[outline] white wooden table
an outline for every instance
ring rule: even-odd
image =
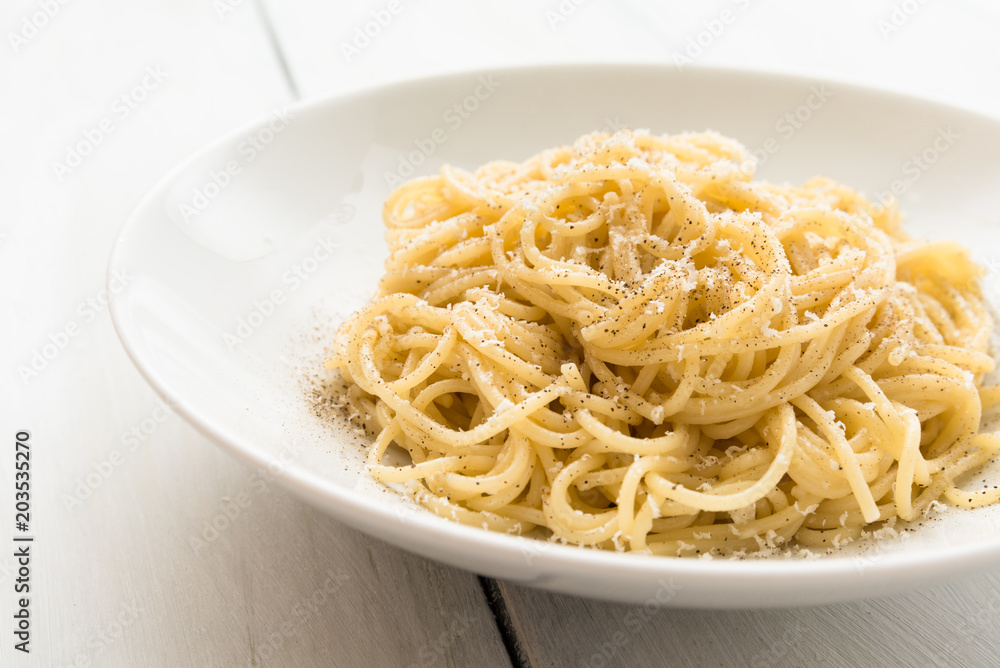
[[[381,0],[329,3],[305,0],[167,0],[139,3],[122,0],[2,0],[0,9],[0,194],[0,275],[4,364],[0,390],[0,564],[0,666],[288,666],[811,665],[1000,666],[1000,568],[909,595],[812,609],[726,612],[646,609],[566,597],[488,580],[387,547],[316,512],[232,459],[162,407],[127,359],[111,328],[106,305],[105,266],[115,233],[145,190],[182,157],[224,132],[294,100],[444,71],[540,62],[634,60],[775,70],[859,83],[945,101],[1000,118],[1000,4],[986,0],[806,3],[789,0],[728,0],[699,4],[565,0],[476,3],[453,0]],[[32,472],[30,654],[14,651],[16,562],[14,558],[13,443],[18,430],[30,430]],[[217,538],[200,545],[191,541],[241,493],[246,501]]]

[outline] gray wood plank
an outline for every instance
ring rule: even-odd
[[[1000,570],[949,585],[903,595],[846,604],[795,609],[720,611],[658,608],[608,603],[553,594],[508,583],[500,583],[514,630],[522,637],[529,664],[534,668],[546,666],[583,666],[594,667],[671,665],[684,666],[743,667],[787,666],[791,667],[924,666],[962,666],[970,668],[996,666],[1000,650]]]

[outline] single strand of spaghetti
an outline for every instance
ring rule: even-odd
[[[751,414],[731,421],[700,425],[701,432],[716,440],[722,440],[735,438],[745,433],[752,428],[760,419],[760,414],[753,413]]]
[[[610,451],[614,451],[642,456],[667,454],[684,446],[689,440],[690,433],[686,426],[678,423],[673,431],[668,434],[654,438],[636,438],[613,430],[594,417],[590,411],[584,409],[575,412],[574,416],[581,426],[604,448]]]
[[[575,392],[588,393],[588,386],[577,364],[573,362],[564,362],[560,368],[560,373],[565,381]]]
[[[902,450],[897,469],[897,477],[894,489],[894,498],[898,514],[904,521],[914,521],[918,516],[914,510],[912,503],[912,492],[916,462],[923,460],[920,450],[920,424],[915,411],[901,404],[894,402],[894,406],[903,421],[905,429]]]
[[[661,365],[648,365],[641,368],[635,379],[631,385],[631,390],[637,394],[644,395],[655,379],[660,369]]]
[[[668,517],[658,517],[653,520],[650,534],[655,534],[686,527],[691,525],[697,518],[699,513],[684,515],[676,515]]]
[[[769,467],[773,458],[773,454],[769,448],[762,447],[748,449],[716,467],[714,472],[706,472],[701,466],[696,466],[700,475],[716,477],[722,483],[738,480],[744,480],[758,477],[757,472]]]
[[[629,469],[630,465],[611,468],[604,468],[592,472],[583,477],[579,478],[574,482],[574,486],[581,492],[600,487],[611,487],[620,486],[626,475]],[[686,464],[676,470],[680,471],[686,469]]]
[[[543,445],[550,448],[565,450],[581,447],[590,440],[590,436],[582,429],[578,429],[568,432],[560,432],[546,428],[538,424],[533,420],[523,420],[512,425],[511,429],[525,436],[537,445]]]

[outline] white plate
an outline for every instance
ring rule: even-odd
[[[434,173],[445,161],[468,168],[493,159],[521,159],[592,130],[625,125],[659,133],[711,129],[739,139],[759,155],[763,179],[799,181],[823,173],[872,195],[897,187],[912,233],[932,237],[952,236],[972,246],[976,258],[1000,270],[1000,213],[994,196],[1000,176],[1000,122],[944,106],[841,84],[747,72],[615,64],[611,66],[556,66],[451,75],[292,106],[208,146],[169,174],[143,199],[122,230],[111,257],[110,273],[133,276],[111,305],[112,318],[125,347],[150,384],[188,420],[249,465],[269,468],[287,489],[360,530],[416,553],[483,574],[589,597],[696,607],[756,607],[818,604],[905,591],[1000,562],[1000,509],[942,513],[904,537],[813,559],[780,556],[751,560],[654,558],[567,547],[465,527],[438,518],[371,482],[362,467],[364,445],[351,433],[313,415],[303,377],[315,371],[335,323],[369,299],[385,256],[380,211],[394,173],[406,176]]]

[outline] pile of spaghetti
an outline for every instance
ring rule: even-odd
[[[995,364],[987,351],[992,325],[979,290],[979,269],[957,243],[914,241],[901,232],[895,207],[877,207],[850,188],[820,177],[796,188],[753,181],[752,163],[741,144],[713,133],[658,136],[626,130],[612,135],[596,133],[520,162],[492,162],[471,173],[453,168],[404,184],[392,193],[383,209],[390,255],[375,301],[340,326],[327,367],[341,372],[354,418],[375,436],[367,464],[376,480],[403,484],[418,502],[441,516],[471,525],[574,544],[668,555],[725,554],[788,545],[836,546],[891,518],[914,521],[937,499],[963,508],[987,505],[1000,499],[998,487],[964,492],[954,480],[1000,453],[1000,436],[979,432],[983,408],[1000,400],[1000,391],[981,382]]]

